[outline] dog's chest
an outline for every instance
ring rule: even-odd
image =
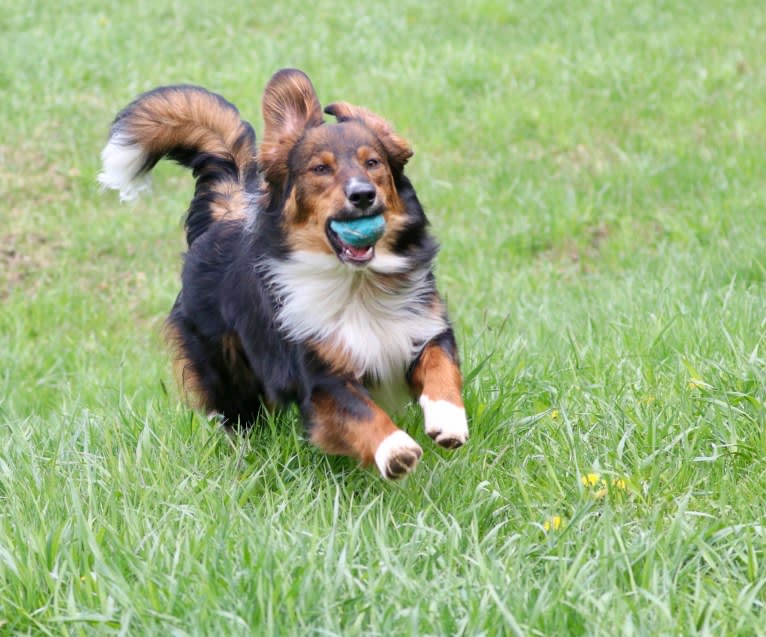
[[[392,393],[393,387],[402,383],[407,369],[425,343],[446,329],[445,319],[424,302],[429,288],[425,276],[395,288],[373,272],[350,268],[322,255],[299,255],[284,263],[274,264],[271,268],[274,286],[280,301],[278,316],[280,326],[292,341],[312,343],[322,356],[336,367],[349,372],[385,394]]]

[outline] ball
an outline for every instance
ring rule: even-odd
[[[344,243],[354,247],[362,247],[373,245],[383,234],[385,230],[385,221],[382,213],[374,216],[347,220],[332,220],[330,223],[330,228],[339,238]]]

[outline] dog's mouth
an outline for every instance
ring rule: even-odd
[[[385,221],[381,212],[363,217],[345,218],[339,217],[328,220],[326,227],[326,232],[329,241],[341,262],[356,266],[363,266],[369,263],[375,257],[375,245],[385,231]]]

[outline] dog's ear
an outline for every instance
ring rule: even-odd
[[[375,134],[384,147],[389,158],[389,162],[394,169],[401,170],[413,153],[412,149],[407,141],[395,133],[390,123],[378,115],[364,108],[344,102],[337,102],[326,106],[324,112],[336,118],[338,122],[356,120],[360,122]]]
[[[290,151],[300,138],[306,128],[320,126],[323,122],[322,110],[314,88],[308,76],[298,69],[282,69],[273,75],[265,89],[262,104],[264,123],[264,135],[258,153],[258,162],[268,181],[273,184],[282,183],[288,174],[288,158]]]

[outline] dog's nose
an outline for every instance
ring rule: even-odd
[[[369,182],[357,179],[352,179],[346,185],[344,191],[349,202],[356,208],[363,211],[370,207],[374,201],[376,196],[376,191],[373,185]]]

